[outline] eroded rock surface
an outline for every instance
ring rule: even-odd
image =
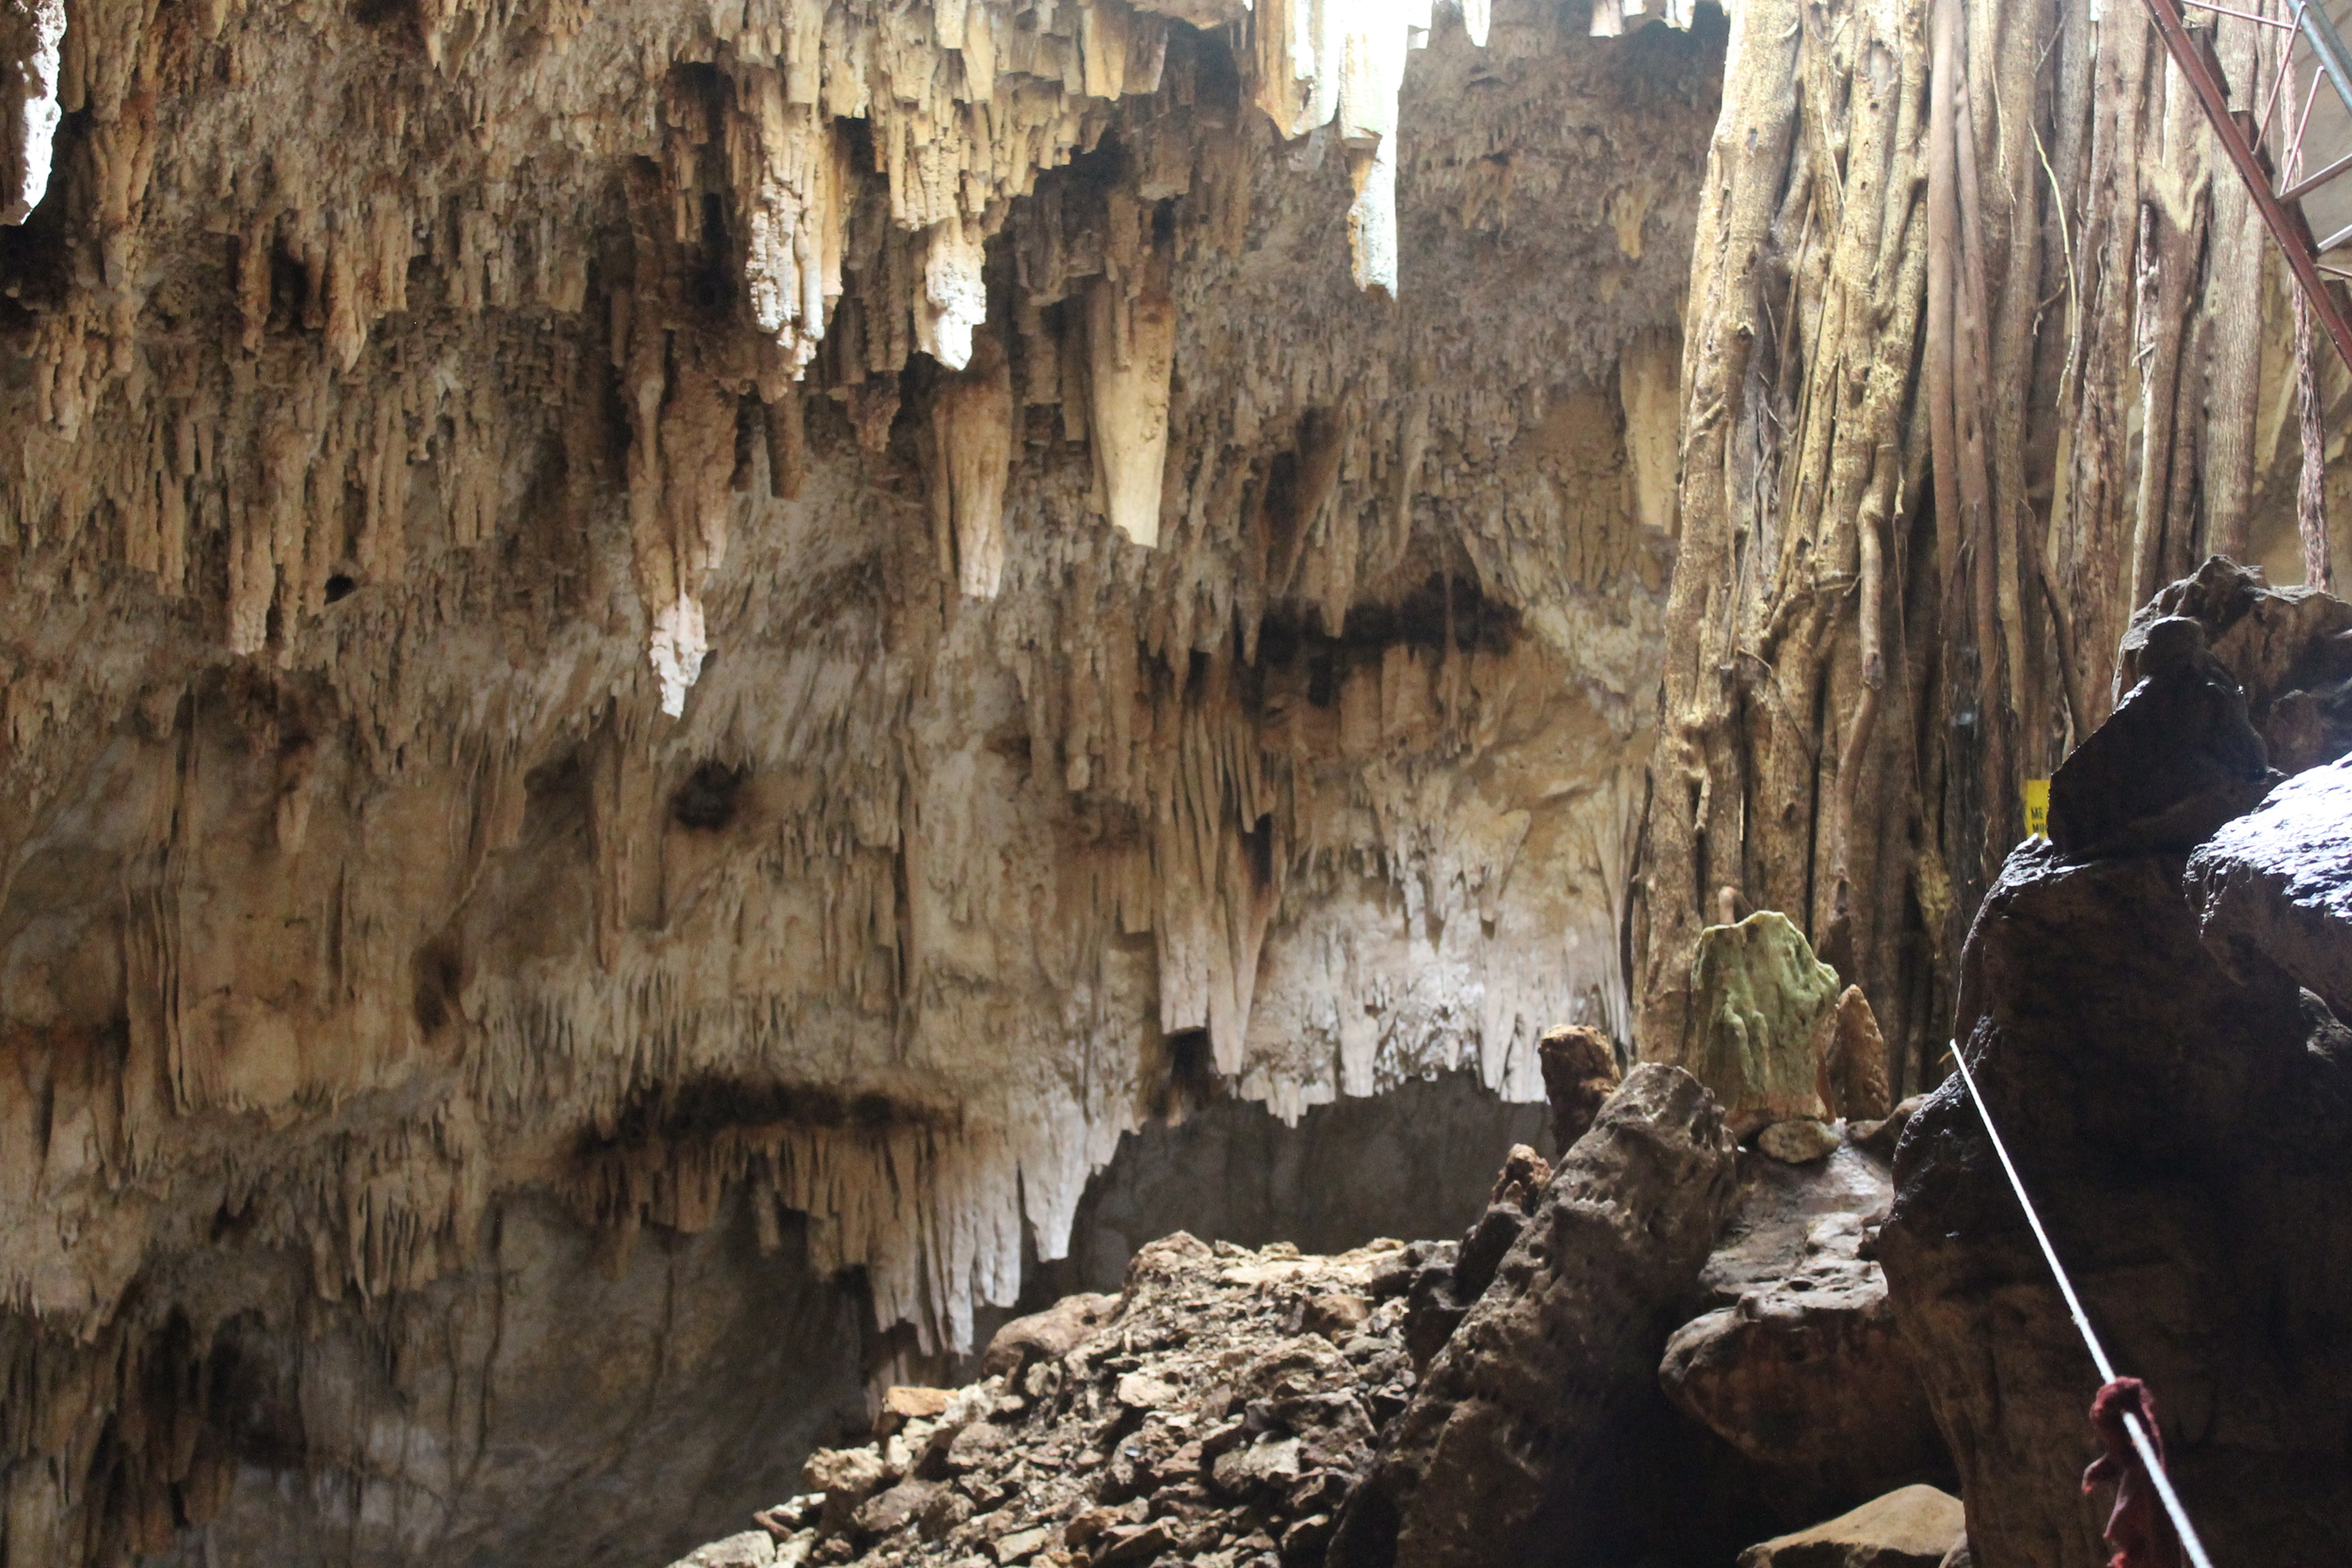
[[[2233,976],[2213,957],[2181,892],[2182,858],[2143,852],[2081,863],[2039,841],[2015,849],[1978,917],[1963,960],[1959,1042],[2101,1336],[2119,1367],[2148,1381],[2162,1402],[2170,1471],[2217,1560],[2344,1561],[2337,1518],[2352,1504],[2352,1440],[2337,1415],[2352,1389],[2352,1208],[2340,1175],[2352,1152],[2344,1066],[2316,1043],[2296,983],[2284,970],[2249,958]],[[1954,1076],[1910,1117],[1897,1156],[1898,1196],[1878,1245],[1897,1315],[1960,1472],[1974,1558],[1988,1568],[2100,1563],[2106,1498],[2084,1497],[2079,1475],[2096,1449],[2086,1415],[2098,1380],[1990,1148],[1979,1112]]]
[[[1636,1550],[1646,1522],[1643,1453],[1668,1414],[1654,1381],[1657,1355],[1736,1198],[1736,1147],[1710,1095],[1682,1069],[1653,1063],[1637,1066],[1581,1141],[1563,1155],[1551,1185],[1491,1284],[1432,1363],[1409,1407],[1382,1437],[1378,1460],[1350,1500],[1328,1560],[1337,1568],[1576,1562]]]

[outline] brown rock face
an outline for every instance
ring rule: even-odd
[[[1851,1122],[1884,1120],[1891,1109],[1884,1043],[1877,1021],[1860,986],[1848,986],[1838,998],[1834,1033],[1823,1065],[1824,1097],[1834,1114]]]
[[[1549,1102],[1554,1147],[1565,1151],[1588,1130],[1601,1106],[1622,1079],[1614,1044],[1598,1030],[1580,1025],[1562,1025],[1546,1032],[1539,1041],[1539,1058],[1547,1098]]]
[[[2352,1154],[2352,1085],[2337,1058],[2306,1046],[2314,1035],[2292,977],[2250,954],[2233,976],[2214,958],[2180,890],[2181,860],[2154,853],[2074,863],[2049,843],[2017,848],[1979,915],[1964,956],[1958,1016],[1962,1047],[2104,1340],[2121,1369],[2148,1381],[2162,1403],[2171,1471],[2218,1560],[2344,1562],[2347,1552],[2336,1521],[2352,1506],[2352,1438],[2340,1417],[2352,1386],[2352,1209],[2341,1174]],[[2108,1555],[2099,1540],[2107,1499],[2084,1497],[2078,1478],[2096,1449],[2086,1416],[2097,1380],[1989,1146],[1978,1111],[1953,1078],[1909,1118],[1897,1157],[1898,1197],[1878,1245],[1895,1309],[1961,1474],[1975,1558],[1987,1568],[2092,1568]]]
[[[1613,1560],[1639,1544],[1644,1443],[1670,1418],[1655,1386],[1656,1354],[1714,1243],[1736,1194],[1736,1148],[1710,1096],[1686,1072],[1658,1063],[1635,1068],[1581,1140],[1564,1155],[1550,1189],[1485,1293],[1433,1363],[1407,1410],[1383,1436],[1377,1462],[1349,1500],[1327,1560],[1336,1568],[1427,1568],[1502,1562],[1530,1565]]]
[[[1783,1472],[1813,1493],[1851,1496],[1944,1470],[1943,1444],[1899,1332],[1879,1264],[1862,1256],[1867,1215],[1849,1212],[1815,1220],[1786,1273],[1741,1291],[1736,1303],[1703,1315],[1675,1332],[1660,1368],[1660,1383],[1675,1404],[1766,1470]]]

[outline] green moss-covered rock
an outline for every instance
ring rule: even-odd
[[[1733,925],[1708,927],[1699,934],[1693,963],[1693,1037],[1686,1043],[1684,1066],[1717,1097],[1735,1133],[1743,1140],[1772,1123],[1801,1118],[1823,1119],[1830,1114],[1820,1096],[1821,1055],[1833,1034],[1840,985],[1836,971],[1817,959],[1806,938],[1778,911],[1760,911]]]

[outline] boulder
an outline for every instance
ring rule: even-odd
[[[1659,1370],[1668,1400],[1761,1467],[1788,1475],[1814,1493],[1866,1497],[1902,1481],[1942,1474],[1949,1464],[1889,1304],[1883,1274],[1865,1254],[1867,1215],[1844,1212],[1812,1220],[1802,1251],[1786,1273],[1743,1290],[1735,1303],[1700,1316],[1675,1332]]]
[[[1692,1034],[1684,1045],[1680,1062],[1714,1095],[1733,1133],[1743,1141],[1778,1120],[1823,1119],[1830,1112],[1820,1093],[1821,1066],[1836,1022],[1839,986],[1836,971],[1818,961],[1803,932],[1778,911],[1759,911],[1734,924],[1706,927],[1698,937],[1692,963]]]
[[[2192,576],[2169,585],[2136,615],[2120,649],[2116,691],[2119,698],[2142,677],[2148,633],[2156,621],[2174,616],[2196,619],[2215,657],[2229,670],[2245,693],[2250,721],[2265,740],[2270,765],[2291,775],[2352,752],[2352,604],[2310,587],[2272,588],[2262,572],[2213,556]]]
[[[672,1564],[672,1568],[771,1568],[777,1557],[776,1542],[766,1529],[742,1532],[707,1544]]]
[[[2319,1041],[2296,979],[2249,948],[2233,974],[2216,960],[2180,888],[2182,858],[2157,852],[2075,863],[2053,843],[2020,846],[1980,908],[1963,955],[1956,1015],[1961,1048],[2110,1355],[2158,1395],[2171,1475],[2220,1559],[2233,1562],[2345,1562],[2343,1519],[2352,1512],[2352,1134],[2344,1066]],[[2078,1478],[2097,1449],[2086,1415],[2098,1379],[1988,1141],[1980,1113],[1955,1077],[1912,1114],[1896,1155],[1897,1198],[1877,1243],[1894,1309],[1969,1498],[1970,1548],[1984,1568],[2099,1564],[2107,1496],[2084,1497]]]
[[[982,1376],[1003,1375],[1016,1382],[1024,1368],[1037,1361],[1057,1359],[1099,1330],[1118,1308],[1120,1295],[1108,1293],[1082,1293],[1067,1296],[1041,1311],[1007,1322],[995,1332],[983,1354],[981,1364]]]
[[[1870,1243],[1893,1196],[1885,1162],[1845,1145],[1816,1164],[1793,1166],[1752,1154],[1743,1155],[1740,1202],[1700,1276],[1692,1309],[1698,1314],[1669,1339],[1659,1370],[1666,1398],[1709,1435],[1694,1459],[1708,1469],[1684,1482],[1694,1494],[1712,1492],[1746,1513],[1724,1519],[1725,1528],[1749,1528],[1724,1544],[1727,1552],[1767,1531],[1832,1515],[1906,1483],[1956,1484],[1956,1477],[1892,1314]]]
[[[1496,1562],[1534,1565],[1640,1555],[1644,1497],[1664,1481],[1645,1459],[1674,1420],[1655,1385],[1656,1356],[1736,1199],[1736,1147],[1713,1099],[1689,1072],[1655,1062],[1636,1067],[1584,1136],[1564,1155],[1554,1180],[1492,1283],[1436,1358],[1406,1408],[1385,1433],[1373,1465],[1346,1500],[1327,1557],[1331,1568],[1466,1568]]]
[[[1879,1120],[1887,1117],[1891,1104],[1884,1041],[1866,996],[1859,986],[1848,986],[1838,997],[1830,1044],[1822,1069],[1822,1094],[1834,1115],[1851,1121]]]
[[[1773,1159],[1791,1164],[1805,1164],[1824,1158],[1843,1143],[1840,1133],[1826,1122],[1811,1117],[1776,1122],[1765,1128],[1756,1136],[1755,1145],[1758,1151]]]
[[[2340,1017],[2352,1016],[2352,757],[2293,777],[2271,793],[2258,809],[2222,828],[2191,856],[2183,889],[2198,914],[2203,943],[2227,968],[2239,975],[2273,963],[2320,997]]]
[[[1600,1107],[1622,1079],[1614,1045],[1602,1032],[1583,1025],[1560,1025],[1547,1031],[1538,1040],[1538,1056],[1547,1097],[1550,1109],[1554,1147],[1564,1152],[1590,1127]]]
[[[2048,838],[2059,850],[2075,859],[2154,850],[2185,850],[2260,801],[2279,777],[2267,766],[2265,747],[2249,720],[2247,701],[2233,673],[2207,650],[2202,624],[2186,616],[2169,616],[2145,626],[2135,663],[2140,676],[2105,723],[2085,738],[2054,772],[2050,786]]]
[[[1940,1568],[1947,1556],[1966,1539],[1961,1500],[1932,1486],[1918,1484],[1900,1488],[1838,1517],[1806,1529],[1759,1544],[1740,1555],[1739,1568]]]

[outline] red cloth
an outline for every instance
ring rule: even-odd
[[[2107,1451],[2084,1473],[2083,1489],[2087,1496],[2104,1481],[2116,1481],[2118,1490],[2104,1538],[2114,1550],[2109,1568],[2180,1568],[2183,1553],[2176,1534],[2124,1424],[2126,1411],[2138,1417],[2161,1466],[2163,1460],[2163,1442],[2152,1394],[2138,1379],[2122,1377],[2105,1386],[2094,1398],[2090,1419]]]

